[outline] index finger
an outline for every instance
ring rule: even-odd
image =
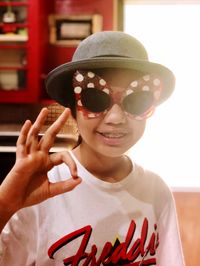
[[[16,143],[16,155],[19,156],[24,156],[26,153],[26,148],[25,146],[27,138],[28,133],[32,125],[31,121],[30,120],[26,120],[21,129],[20,132],[19,136]]]
[[[68,118],[70,114],[70,109],[68,108],[66,108],[63,112],[58,118],[47,130],[44,135],[41,139],[39,145],[41,150],[48,151],[49,151],[53,144],[56,136],[64,125]]]

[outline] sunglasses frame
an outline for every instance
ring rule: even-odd
[[[146,119],[153,114],[158,101],[159,101],[162,90],[162,83],[158,76],[154,74],[149,74],[145,75],[138,79],[134,79],[125,90],[121,92],[117,92],[113,91],[111,86],[102,78],[98,75],[91,71],[85,70],[77,70],[73,76],[73,85],[77,106],[77,110],[82,112],[85,117],[90,118],[95,118],[101,116],[99,115],[104,115],[111,109],[114,104],[118,104],[122,109],[127,116],[133,119],[137,120],[141,120]],[[102,91],[108,95],[111,99],[109,107],[104,110],[100,112],[95,112],[88,109],[83,104],[81,100],[81,95],[82,91],[87,88],[95,89]],[[151,92],[153,96],[152,104],[146,111],[139,115],[133,114],[126,111],[123,105],[123,100],[131,94],[137,92],[143,92],[141,91],[147,92]]]

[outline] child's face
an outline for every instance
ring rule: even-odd
[[[89,80],[88,77],[88,72],[80,72],[76,74],[74,83],[77,102],[77,109],[76,118],[80,134],[82,138],[82,145],[86,145],[87,147],[107,156],[117,156],[122,154],[134,145],[142,136],[145,128],[146,118],[152,113],[155,99],[151,97],[155,94],[155,89],[158,95],[161,87],[156,85],[159,88],[153,88],[153,93],[148,93],[137,88],[139,99],[136,101],[141,101],[142,99],[146,99],[146,108],[141,112],[140,108],[141,104],[138,105],[139,109],[132,104],[136,99],[135,94],[130,92],[131,90],[130,84],[141,83],[142,74],[131,70],[108,69],[108,70],[95,71],[89,72]],[[85,108],[87,97],[90,98],[90,102],[95,102],[95,105],[90,105]],[[82,90],[88,89],[84,91],[84,97],[80,99],[79,84]],[[142,80],[142,86],[147,89],[148,85],[144,84]],[[97,89],[95,96],[94,96],[93,92]],[[81,82],[87,79],[86,83]],[[88,96],[87,91],[91,92]],[[99,82],[102,85],[98,87]],[[107,95],[103,95],[105,91]],[[157,84],[159,83],[157,79]]]

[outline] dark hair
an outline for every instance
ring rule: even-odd
[[[72,115],[75,120],[76,120],[76,106],[75,101],[72,105],[71,103],[69,107],[71,111],[71,113]]]
[[[67,96],[69,96],[71,100],[69,105],[68,108],[70,108],[72,116],[76,121],[76,112],[77,112],[76,108],[76,104],[74,91],[72,88],[71,92],[73,92],[69,95]],[[82,143],[82,138],[80,134],[79,133],[77,141],[74,147],[73,148],[73,149],[80,145],[81,141]]]

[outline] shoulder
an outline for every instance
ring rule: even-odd
[[[136,178],[134,178],[133,189],[135,190],[134,193],[139,198],[147,203],[151,203],[154,208],[157,217],[160,217],[162,210],[163,210],[173,203],[173,196],[170,188],[161,177],[157,174],[151,171],[146,169],[141,166],[136,164],[135,167],[135,172]]]
[[[156,193],[160,191],[164,192],[166,194],[171,194],[171,191],[169,187],[166,183],[162,178],[161,176],[156,173],[141,166],[137,164],[135,164],[135,168],[136,182],[142,187],[145,189],[149,189],[148,190]]]

